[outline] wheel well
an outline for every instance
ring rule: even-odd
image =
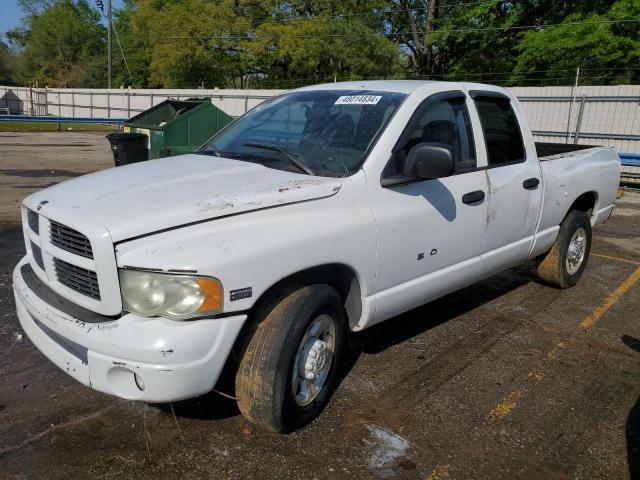
[[[594,192],[586,192],[579,196],[572,204],[569,209],[567,213],[576,210],[584,212],[591,216],[595,207],[597,199],[597,194]]]
[[[327,284],[335,288],[342,298],[345,308],[350,327],[354,326],[359,322],[362,312],[362,304],[361,289],[357,274],[352,268],[345,264],[327,264],[309,268],[290,275],[280,280],[265,291],[255,304],[255,308],[274,296],[278,296],[292,287],[308,285],[320,283]]]

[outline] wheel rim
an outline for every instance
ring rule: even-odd
[[[313,320],[306,331],[298,347],[293,366],[292,379],[292,394],[297,405],[302,406],[308,405],[318,396],[325,384],[332,365],[335,348],[335,326],[333,318],[327,314],[321,314]]]
[[[582,264],[585,256],[587,241],[587,235],[584,228],[580,227],[574,233],[569,244],[566,259],[566,268],[568,273],[572,275],[576,273]]]

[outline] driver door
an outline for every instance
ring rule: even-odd
[[[487,187],[486,172],[482,169],[478,170],[476,152],[481,149],[474,139],[467,97],[461,90],[431,95],[418,106],[393,150],[393,154],[382,175],[382,185],[370,187],[372,208],[378,227],[379,254],[377,259],[376,304],[375,323],[394,316],[473,282],[480,274],[479,256],[482,252],[487,218]],[[425,180],[404,178],[400,176],[403,162],[411,148],[422,142],[445,144],[452,152],[455,165],[453,174],[447,177]]]

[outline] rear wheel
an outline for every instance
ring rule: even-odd
[[[589,256],[591,245],[591,226],[588,215],[581,211],[571,211],[562,222],[558,236],[552,248],[544,255],[538,258],[537,272],[540,278],[545,282],[560,288],[567,288],[575,285],[583,274]]]
[[[346,346],[346,324],[341,298],[334,288],[323,284],[303,287],[282,296],[257,318],[257,327],[243,355],[236,377],[236,394],[240,410],[247,419],[271,430],[282,433],[292,431],[309,423],[320,413],[328,401],[338,379],[338,368]]]

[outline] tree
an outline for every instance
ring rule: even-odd
[[[236,30],[235,25],[241,20],[230,13],[225,3],[220,4],[204,0],[177,0],[172,2],[161,0],[140,0],[138,9],[132,18],[133,32],[144,44],[148,52],[149,66],[149,83],[156,86],[173,87],[193,87],[202,83],[224,86],[231,84],[236,76],[243,72],[234,72],[234,63],[237,63],[237,40],[226,37],[241,34],[243,30]]]
[[[439,69],[436,65],[439,50],[434,37],[442,7],[439,0],[390,0],[389,5],[388,21],[390,26],[389,36],[394,41],[398,43],[407,50],[410,61],[409,68],[412,73],[422,76],[436,73]]]
[[[113,61],[115,84],[142,87],[266,87],[283,88],[336,79],[407,77],[478,81],[506,85],[521,84],[536,85],[569,83],[579,65],[585,82],[602,83],[637,82],[640,74],[640,38],[638,34],[639,0],[287,0],[126,0],[123,8],[115,12]],[[85,0],[18,0],[26,14],[23,26],[7,34],[17,54],[18,80],[53,85],[103,86],[106,75],[105,30],[95,9]],[[615,23],[622,19],[634,20],[627,23]],[[118,38],[127,62],[122,58]]]
[[[28,16],[36,16],[41,14],[47,9],[53,6],[56,0],[18,0],[18,3],[24,13],[25,12]]]
[[[384,0],[350,1],[325,0],[279,3],[263,0],[219,0],[214,2],[202,0],[141,0],[132,22],[136,33],[142,40],[150,54],[150,84],[169,86],[193,86],[202,84],[240,88],[248,86],[292,85],[342,77],[382,76],[400,72],[397,46],[385,37],[383,19],[360,14],[385,5]]]
[[[10,39],[20,47],[19,64],[20,72],[23,79],[43,85],[56,86],[103,86],[105,79],[105,28],[100,22],[99,14],[84,0],[52,0],[51,5],[40,11],[35,11],[26,18],[23,28],[9,32]]]
[[[605,23],[613,20],[636,19],[640,18],[640,4],[633,0],[617,0],[608,9],[602,8],[586,11],[579,11],[564,17],[558,27],[543,28],[527,32],[516,47],[518,54],[512,82],[521,83],[529,82],[538,83],[555,80],[559,83],[570,83],[574,76],[577,66],[581,67],[581,77],[584,82],[596,84],[621,83],[638,83],[640,79],[640,37],[636,23]]]
[[[385,3],[375,1],[365,2],[352,1],[334,2],[328,1],[306,2],[289,2],[289,8],[283,11],[276,8],[269,11],[270,19],[263,22],[255,28],[255,37],[245,44],[261,75],[257,80],[265,86],[297,86],[315,82],[332,81],[336,78],[345,79],[392,76],[402,73],[398,45],[384,36],[384,16],[369,14],[373,11],[379,11]]]
[[[125,0],[122,8],[115,11],[113,26],[114,30],[113,65],[113,85],[130,86],[140,88],[149,87],[150,67],[150,51],[145,45],[142,38],[137,33],[134,27],[134,20],[138,12],[138,0]]]

